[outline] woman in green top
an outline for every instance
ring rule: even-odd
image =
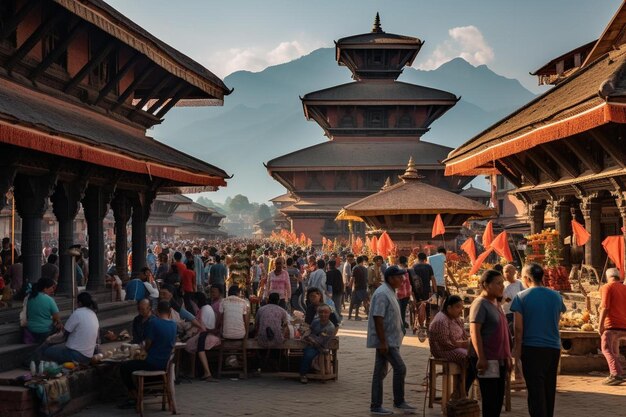
[[[27,318],[27,330],[31,333],[36,344],[40,344],[44,342],[49,335],[54,331],[62,328],[62,324],[60,320],[59,311],[55,301],[51,296],[54,292],[56,288],[56,282],[49,278],[41,278],[35,285],[31,293],[28,298],[26,314]]]

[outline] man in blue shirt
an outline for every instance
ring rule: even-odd
[[[210,286],[219,286],[224,294],[225,286],[225,281],[227,273],[227,269],[221,262],[221,258],[219,255],[215,255],[215,264],[212,265],[209,271],[209,282]]]
[[[445,247],[438,247],[437,254],[428,257],[428,262],[432,268],[437,285],[437,289],[438,305],[441,306],[447,295],[446,288],[445,272],[446,266],[446,251]]]
[[[177,329],[176,323],[168,319],[170,312],[170,303],[166,301],[159,301],[157,308],[158,317],[153,319],[149,322],[144,335],[145,341],[144,347],[147,352],[147,356],[145,360],[134,360],[123,362],[120,367],[120,372],[121,378],[128,390],[129,400],[125,403],[120,405],[119,408],[134,408],[136,405],[136,400],[137,394],[132,375],[133,371],[144,370],[152,371],[159,370],[166,370],[167,365],[176,341]]]
[[[528,409],[531,417],[553,417],[554,409],[558,365],[560,357],[561,345],[559,329],[559,322],[561,314],[566,311],[562,296],[557,292],[543,286],[544,269],[540,265],[533,263],[524,267],[522,271],[523,280],[527,289],[518,293],[512,301],[510,309],[514,314],[515,340],[514,357],[522,360],[522,368],[526,383],[528,395]]]

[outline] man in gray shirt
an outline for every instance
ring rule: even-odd
[[[50,254],[47,259],[47,263],[41,266],[41,278],[48,278],[57,281],[59,276],[59,268],[56,264],[57,260],[58,260],[58,256],[54,254]]]
[[[387,373],[389,363],[393,369],[393,387],[394,407],[405,412],[414,412],[416,408],[406,403],[404,386],[406,373],[406,367],[400,354],[400,348],[405,332],[401,316],[400,308],[395,292],[402,284],[406,271],[396,266],[391,266],[384,271],[384,283],[375,290],[371,300],[368,322],[367,347],[376,349],[375,364],[372,381],[370,413],[376,415],[390,415],[394,413],[382,407],[383,397],[383,381]]]

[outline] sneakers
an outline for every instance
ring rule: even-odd
[[[615,386],[620,385],[625,382],[624,378],[620,376],[612,375],[609,376],[609,377],[602,381],[602,384],[608,386]]]
[[[308,384],[308,379],[307,377],[303,375],[304,376],[300,376],[300,383],[304,384]]]
[[[400,410],[404,412],[404,414],[410,414],[414,413],[417,409],[416,407],[412,406],[405,402],[402,403],[397,405],[394,405],[394,408],[398,410]]]
[[[421,327],[420,327],[417,333],[417,336],[420,342],[420,343],[424,343],[426,341],[427,337],[427,333],[425,328]]]
[[[374,407],[370,409],[370,413],[373,415],[393,415],[394,413],[390,410],[386,409],[382,407]]]

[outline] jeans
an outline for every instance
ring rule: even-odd
[[[150,371],[161,370],[156,367],[150,364],[144,360],[132,360],[124,362],[120,365],[120,374],[122,381],[125,385],[129,391],[135,389],[135,385],[132,374],[134,371],[143,370]]]
[[[335,304],[337,316],[338,316],[339,320],[343,319],[342,311],[342,307],[343,293],[338,293],[340,294],[333,294],[332,297],[333,303]]]
[[[408,327],[406,320],[406,314],[407,308],[410,300],[410,296],[405,298],[399,299],[399,303],[401,312],[401,316],[404,327]]]
[[[553,417],[554,413],[554,408],[557,378],[557,371],[560,358],[560,349],[522,346],[522,368],[526,383],[528,395],[528,409],[531,417]]]
[[[602,352],[606,359],[609,367],[610,375],[615,376],[619,376],[623,375],[623,369],[619,360],[620,352],[620,339],[626,339],[626,330],[611,330],[609,329],[604,331],[601,337],[601,346]]]
[[[320,354],[319,350],[311,346],[306,346],[303,351],[303,356],[300,365],[300,375],[304,376],[308,373],[311,367],[312,361]]]
[[[387,374],[388,370],[388,364],[391,364],[393,371],[393,389],[394,405],[399,405],[405,402],[405,386],[406,367],[403,361],[398,347],[389,347],[387,352],[384,356],[377,348],[376,350],[375,363],[372,380],[371,395],[371,403],[370,408],[374,408],[381,407],[383,402],[383,381]]]
[[[43,352],[43,358],[47,360],[53,361],[61,364],[65,362],[77,362],[81,364],[90,364],[91,358],[85,356],[79,352],[75,350],[66,347],[65,344],[57,344],[47,347]]]

